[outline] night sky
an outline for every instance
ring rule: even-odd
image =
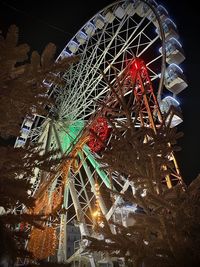
[[[89,1],[87,0],[71,1],[67,0],[63,1],[56,1],[10,0],[0,1],[0,29],[5,33],[9,25],[16,24],[19,28],[19,43],[28,43],[32,49],[41,53],[47,43],[52,42],[57,46],[57,54],[59,54],[68,42],[79,29],[94,15],[101,9],[114,1],[110,0]],[[178,99],[181,104],[184,120],[183,124],[178,128],[184,133],[184,137],[179,141],[179,145],[182,147],[182,151],[177,153],[177,158],[184,180],[188,183],[196,177],[199,172],[200,161],[199,157],[200,147],[200,143],[199,139],[200,135],[199,124],[200,122],[199,117],[200,113],[199,109],[200,105],[200,87],[199,83],[200,69],[200,47],[199,40],[200,27],[199,10],[194,0],[190,1],[160,0],[156,2],[164,5],[168,11],[172,19],[176,23],[180,35],[180,39],[186,55],[186,59],[181,66],[187,78],[189,86],[183,92],[178,95]]]

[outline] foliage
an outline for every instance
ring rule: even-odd
[[[32,207],[34,204],[34,199],[29,196],[27,191],[31,189],[30,179],[33,175],[33,171],[36,166],[41,170],[52,171],[53,166],[58,163],[57,160],[51,160],[52,153],[40,154],[41,150],[39,150],[34,146],[31,147],[27,146],[23,148],[16,148],[9,146],[2,146],[0,149],[0,171],[1,175],[0,180],[0,206],[3,206],[5,210],[14,208],[17,202],[22,203],[28,208]]]
[[[101,224],[96,226],[96,231],[101,238],[97,239],[89,237],[87,238],[91,241],[90,250],[95,251],[102,251],[109,254],[110,257],[124,257],[127,263],[131,264],[131,266],[145,266],[150,267],[156,266],[177,267],[182,266],[186,267],[193,266],[199,266],[200,259],[199,255],[200,243],[200,237],[199,233],[200,225],[199,201],[200,179],[200,175],[191,183],[185,191],[182,190],[182,186],[178,185],[166,191],[159,195],[153,194],[148,194],[142,198],[137,192],[135,196],[126,192],[122,197],[126,201],[139,204],[143,208],[143,212],[137,212],[129,214],[130,225],[126,226],[110,221],[103,220]]]
[[[55,62],[54,58],[56,50],[55,44],[49,43],[44,50],[41,56],[35,51],[32,52],[29,59],[29,54],[30,49],[27,44],[22,44],[18,45],[18,28],[13,24],[9,29],[6,37],[0,36],[0,104],[0,132],[1,136],[7,136],[11,135],[18,136],[20,129],[20,125],[24,116],[32,113],[41,114],[45,114],[45,105],[51,104],[51,100],[47,97],[48,86],[43,81],[45,80],[48,84],[53,83],[57,84],[63,82],[59,74],[71,64],[78,59],[74,57],[62,59]]]
[[[200,248],[200,215],[199,209],[200,193],[200,176],[195,179],[188,187],[182,182],[176,183],[171,189],[167,188],[165,179],[171,172],[173,168],[172,160],[172,153],[180,148],[176,146],[177,140],[182,134],[177,132],[176,128],[170,128],[170,123],[167,123],[168,113],[164,117],[162,122],[155,132],[149,127],[144,127],[139,128],[135,127],[139,114],[137,105],[132,109],[127,105],[128,101],[122,94],[122,88],[119,88],[117,94],[118,104],[118,111],[115,104],[115,111],[108,110],[107,114],[115,114],[116,117],[125,116],[124,123],[118,121],[112,116],[106,116],[112,128],[112,139],[102,154],[100,162],[110,173],[118,173],[118,179],[122,181],[127,178],[135,191],[128,190],[123,193],[116,192],[114,189],[110,191],[111,195],[115,194],[122,197],[124,203],[132,203],[133,208],[136,204],[137,208],[128,214],[127,225],[113,219],[111,219],[108,223],[102,214],[102,220],[95,228],[98,238],[92,237],[86,237],[90,241],[89,250],[103,252],[111,257],[125,258],[125,266],[144,267],[180,267],[199,266],[200,260],[199,250]],[[110,86],[113,92],[115,86]]]
[[[71,266],[70,264],[66,263],[49,262],[44,261],[38,261],[38,264],[31,264],[24,266],[27,267],[67,267]]]
[[[0,147],[0,205],[1,209],[0,220],[1,243],[0,254],[0,259],[8,258],[14,261],[18,257],[31,257],[30,253],[24,250],[25,241],[28,237],[23,230],[19,230],[19,226],[26,225],[33,225],[40,228],[48,218],[41,214],[37,215],[31,214],[35,204],[35,199],[27,193],[31,188],[30,180],[36,167],[45,173],[52,172],[52,168],[59,163],[55,158],[57,151],[47,153],[42,150],[39,143],[37,146],[28,144],[22,148],[14,148],[9,143],[10,138],[15,138],[20,135],[20,126],[25,116],[33,117],[33,115],[38,114],[45,115],[50,106],[54,104],[52,99],[48,97],[49,84],[59,85],[63,84],[62,73],[68,68],[70,64],[77,61],[77,57],[66,58],[55,61],[55,55],[56,49],[55,45],[51,43],[46,46],[41,56],[36,51],[30,52],[30,47],[26,44],[18,44],[18,29],[15,25],[11,25],[5,37],[1,33],[0,38],[0,135],[2,145]]]

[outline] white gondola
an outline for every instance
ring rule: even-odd
[[[68,48],[70,52],[74,53],[78,50],[79,46],[79,44],[72,40],[68,45]]]
[[[161,5],[159,5],[156,9],[158,15],[161,21],[162,22],[163,22],[168,19],[168,13],[166,9]],[[149,20],[151,20],[156,27],[159,28],[159,24],[155,14],[151,11],[149,15],[148,16]]]
[[[168,96],[161,100],[159,107],[160,105],[161,114],[168,114],[168,117],[166,118],[166,122],[167,124],[172,116],[170,127],[172,128],[178,125],[183,121],[180,107],[179,106],[179,102],[174,98],[170,96]],[[170,110],[171,108],[171,112]]]
[[[158,22],[155,14],[150,8],[148,5],[140,1],[136,1],[134,5],[135,5],[136,11],[137,14],[141,17],[147,16],[148,19],[153,22],[156,27],[158,27]],[[161,20],[162,21],[163,21],[168,18],[168,13],[166,9],[161,5],[159,5],[156,9],[156,11]]]
[[[99,15],[98,16],[94,18],[94,26],[95,24],[96,28],[101,29],[104,27],[105,21],[103,17],[104,16]]]
[[[164,83],[166,88],[174,94],[178,94],[179,93],[187,87],[188,85],[186,81],[186,79],[181,68],[175,64],[170,64],[166,70],[165,75],[165,79]]]
[[[21,130],[21,136],[23,139],[27,139],[30,132],[30,129],[25,126],[23,126]]]
[[[163,21],[163,28],[166,40],[168,40],[173,37],[177,39],[179,38],[179,36],[177,32],[177,28],[175,24],[171,19],[167,18],[167,19]]]
[[[178,64],[182,63],[185,59],[184,51],[183,50],[181,45],[178,40],[173,37],[168,40],[165,45],[166,53],[166,61],[168,64],[172,64],[173,63]],[[162,48],[159,49],[160,53],[162,53]]]
[[[148,5],[147,5],[144,3],[138,0],[139,1],[135,1],[134,6],[136,14],[140,16],[141,17],[143,17],[147,15],[150,15],[151,11],[152,12]]]
[[[129,15],[129,16],[133,16],[135,12],[135,9],[133,3],[128,3],[125,8],[125,13]]]
[[[70,56],[71,54],[65,50],[63,50],[60,55],[61,60],[62,59]]]
[[[115,9],[114,13],[116,16],[117,17],[120,19],[122,19],[123,18],[125,14],[125,10],[120,6],[118,6],[116,10]]]
[[[168,11],[161,5],[160,4],[157,8],[157,12],[161,20],[163,21],[168,18]]]
[[[24,120],[24,124],[22,124],[26,127],[30,129],[32,126],[33,125],[34,117],[31,119],[32,118],[27,118]]]
[[[26,139],[21,137],[18,137],[15,144],[15,147],[23,147],[25,144],[26,143]]]
[[[80,45],[84,44],[86,42],[87,38],[87,36],[84,32],[80,31],[79,31],[76,36],[76,39]]]
[[[177,28],[174,22],[169,18],[168,18],[164,20],[162,24],[163,29],[165,36],[166,41],[167,41],[171,38],[179,39],[179,35],[177,31]],[[159,28],[158,25],[156,31],[160,36],[161,37]]]
[[[94,24],[90,22],[84,27],[84,29],[86,34],[90,37],[94,35],[95,33],[96,28]]]
[[[112,11],[108,11],[105,15],[105,21],[109,23],[112,23],[114,21],[115,17],[115,16]]]

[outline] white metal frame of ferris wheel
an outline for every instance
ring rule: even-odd
[[[61,154],[66,154],[62,147],[62,141],[59,137],[60,132],[65,131],[69,138],[72,137],[68,127],[78,122],[83,122],[86,127],[91,117],[98,109],[98,102],[104,102],[106,97],[109,92],[109,88],[102,75],[101,71],[107,76],[111,84],[115,81],[115,73],[113,67],[117,70],[118,76],[122,73],[127,64],[134,58],[144,56],[148,54],[149,57],[146,63],[152,81],[156,80],[160,81],[158,90],[160,94],[163,86],[166,59],[165,48],[165,37],[162,25],[163,22],[156,10],[158,6],[154,1],[145,1],[119,1],[110,5],[99,12],[86,23],[64,48],[59,57],[63,57],[73,55],[79,55],[81,60],[77,63],[72,65],[67,72],[62,75],[66,83],[62,88],[51,85],[48,93],[56,98],[55,106],[50,111],[51,114],[56,113],[58,119],[56,120],[49,116],[43,118],[39,115],[35,115],[32,125],[27,135],[23,135],[24,143],[28,137],[34,142],[43,142],[42,147],[47,151],[54,149],[60,149]],[[84,218],[88,216],[87,212],[92,209],[91,204],[95,197],[95,181],[94,176],[97,175],[109,188],[109,183],[105,181],[106,174],[96,162],[95,157],[99,155],[91,154],[87,146],[84,146],[83,151],[84,158],[80,156],[83,169],[89,180],[84,181],[80,170],[75,174],[70,171],[68,181],[65,190],[65,200],[64,207],[69,210],[73,204],[75,208],[75,215],[68,219],[66,215],[61,215],[60,235],[58,257],[59,261],[66,261],[66,224],[75,218],[79,218],[79,224],[82,235],[89,235],[89,230]],[[110,209],[106,210],[104,201],[100,198],[100,206],[107,219],[111,218],[118,204],[119,200],[118,197]],[[113,174],[112,180],[121,188],[120,192],[124,192],[130,187],[134,186],[127,180],[118,182],[117,175]],[[35,169],[35,175],[32,179],[33,185],[33,194],[37,192],[40,182],[38,169]],[[80,137],[82,130],[79,134],[73,138],[72,147]],[[142,6],[148,9],[144,16],[140,16]],[[92,25],[95,31],[88,34],[86,28]],[[60,172],[52,179],[51,174],[47,179],[47,183],[51,178],[54,182],[60,175]],[[71,193],[72,203],[68,205],[67,200]],[[80,35],[86,36],[86,39],[77,41]],[[93,195],[88,195],[87,190],[90,186]],[[162,54],[158,50],[158,43],[162,49]],[[55,186],[52,185],[50,190],[54,190]],[[90,263],[94,265],[93,258]],[[26,121],[22,124],[27,125]],[[110,17],[106,16],[110,13]]]

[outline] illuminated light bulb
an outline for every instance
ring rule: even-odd
[[[174,37],[172,37],[168,40],[170,41],[171,40],[175,42],[181,47],[182,47],[182,44]]]
[[[138,69],[138,66],[136,61],[135,60],[135,64],[134,64],[136,69]]]
[[[173,68],[174,66],[176,70],[176,67],[182,74],[183,72],[184,71],[180,68],[181,67],[176,64],[174,63],[170,64],[169,67]]]
[[[94,211],[96,212],[93,212],[92,216],[95,217],[99,216],[98,215],[98,210]]]

